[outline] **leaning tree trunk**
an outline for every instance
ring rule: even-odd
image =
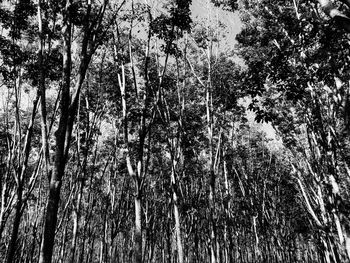
[[[61,101],[60,99],[61,114],[58,128],[56,132],[56,146],[54,166],[49,183],[49,195],[47,203],[44,227],[39,263],[50,263],[52,258],[57,220],[58,208],[60,197],[60,189],[62,184],[62,180],[65,168],[65,158],[64,153],[65,143],[65,139],[69,114],[70,88],[71,66],[71,24],[68,12],[71,2],[67,0],[64,14],[63,37],[63,67],[62,84]]]
[[[44,232],[42,240],[39,263],[44,263],[51,262],[54,242],[60,196],[60,190],[64,173],[66,162],[68,155],[74,122],[77,112],[79,97],[86,73],[93,54],[101,43],[101,39],[106,35],[100,33],[103,18],[107,4],[107,0],[103,1],[100,7],[100,12],[93,22],[91,20],[92,6],[91,1],[87,1],[87,8],[84,18],[84,22],[82,30],[83,38],[81,44],[80,61],[74,93],[71,98],[70,94],[71,60],[71,46],[72,24],[70,14],[72,0],[66,0],[66,4],[63,16],[63,25],[62,29],[63,39],[63,66],[61,99],[60,100],[61,114],[57,130],[55,134],[56,138],[56,143],[55,160],[53,166],[52,172],[49,179],[49,195],[47,203],[44,228]],[[104,32],[108,29],[108,25]]]

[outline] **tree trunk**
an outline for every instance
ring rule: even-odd
[[[72,213],[73,221],[73,231],[72,236],[73,234],[71,246],[70,252],[71,250],[71,257],[70,262],[73,263],[75,262],[76,247],[77,241],[77,235],[79,231],[80,227],[79,225],[80,213],[80,206],[83,192],[84,184],[84,180],[80,180],[77,191],[77,201]],[[86,162],[84,162],[84,165],[86,165]]]
[[[78,212],[75,208],[73,212],[72,211],[73,223],[73,231],[72,236],[73,234],[72,240],[70,252],[71,253],[71,257],[70,262],[73,263],[75,262],[75,255],[77,239],[78,227]]]
[[[7,254],[6,261],[7,263],[11,263],[13,262],[16,249],[17,245],[17,239],[20,223],[22,212],[22,188],[21,183],[18,187],[17,192],[17,200],[15,210],[15,215],[14,219],[12,232]]]
[[[58,128],[56,132],[56,145],[55,160],[52,174],[50,179],[49,188],[49,194],[46,209],[45,221],[39,263],[51,263],[52,256],[55,237],[58,209],[60,198],[60,190],[64,173],[66,160],[64,155],[65,139],[66,132],[69,113],[69,106],[70,96],[69,91],[70,87],[71,65],[71,24],[69,14],[69,9],[71,4],[71,0],[67,0],[65,8],[63,32],[63,66],[62,85],[61,100],[60,104],[61,108],[61,115]]]
[[[65,225],[62,236],[61,240],[62,239],[60,246],[60,251],[59,255],[60,255],[59,263],[61,263],[65,262],[65,251],[66,245],[67,235],[68,221]]]
[[[178,199],[177,194],[175,189],[173,189],[173,196],[172,194],[173,202],[173,206],[175,223],[175,227],[177,246],[178,258],[178,262],[181,263],[183,263],[183,258],[184,258],[182,241],[181,232],[181,228],[179,211],[178,206]],[[174,171],[172,173],[172,180],[174,180],[174,181],[171,183],[175,185],[175,178]]]
[[[135,206],[135,223],[134,240],[135,238],[134,245],[134,262],[137,263],[142,263],[142,234],[141,215],[142,212],[141,207],[141,195],[137,194],[134,200]]]
[[[15,209],[15,215],[11,237],[10,243],[8,249],[7,258],[6,262],[10,263],[13,261],[15,253],[17,242],[17,238],[21,219],[23,211],[23,207],[25,203],[25,198],[23,198],[24,178],[27,169],[30,152],[33,133],[33,129],[37,108],[39,97],[39,92],[37,92],[36,98],[33,102],[33,107],[30,121],[28,125],[23,150],[23,159],[22,163],[18,164],[16,171],[14,171],[15,175],[14,175],[16,183],[16,195],[17,199]],[[19,126],[19,106],[16,102],[16,113],[17,116],[16,121]],[[22,86],[20,86],[21,80],[21,74],[19,77],[17,90]],[[16,100],[17,102],[17,93],[16,91]],[[17,158],[20,160],[20,156]],[[21,143],[20,141],[17,143]]]
[[[46,211],[44,233],[42,241],[40,257],[39,263],[50,263],[52,259],[53,249],[55,236],[55,232],[57,221],[58,207],[60,199],[60,190],[62,182],[58,177],[60,177],[64,174],[60,173],[57,177],[56,172],[53,172],[50,184],[50,188],[47,206]]]
[[[146,135],[145,132],[145,114],[141,118],[141,123],[139,129],[139,146],[136,163],[137,163],[137,173],[133,167],[130,155],[129,144],[129,137],[127,111],[126,93],[125,70],[122,64],[122,76],[118,75],[118,80],[121,93],[122,101],[122,110],[124,130],[124,143],[126,147],[126,160],[128,172],[130,177],[134,180],[135,192],[134,204],[135,206],[135,217],[134,240],[134,263],[142,263],[142,209],[141,205],[142,189],[142,183],[141,185],[143,170],[143,154],[144,140]],[[116,44],[115,46],[115,53],[116,51]]]

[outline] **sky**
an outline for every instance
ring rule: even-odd
[[[225,11],[220,8],[215,7],[211,4],[210,0],[193,0],[191,8],[193,19],[195,22],[197,18],[198,19],[211,17],[215,19],[218,17],[222,23],[226,25],[227,37],[227,44],[232,45],[232,49],[235,42],[236,44],[235,36],[240,32],[242,24],[240,20],[239,16],[237,12],[233,13],[234,12]]]

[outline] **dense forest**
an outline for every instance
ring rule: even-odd
[[[0,0],[0,261],[5,263],[18,262],[87,262],[111,263],[118,262],[217,263],[221,262],[268,263],[316,262],[331,263],[350,262],[350,36],[350,0],[198,0],[128,0]],[[223,16],[240,18],[239,32],[234,38]],[[194,4],[206,10],[194,16]]]

